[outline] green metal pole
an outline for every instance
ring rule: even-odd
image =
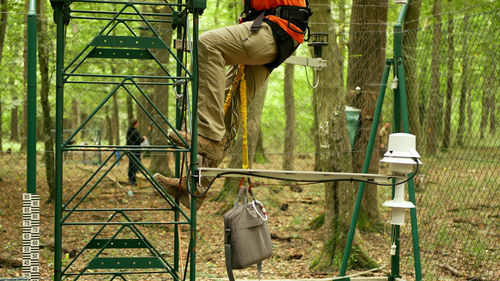
[[[394,60],[394,76],[398,77],[397,73],[398,69],[396,66],[396,60],[402,57],[402,51],[403,29],[403,23],[407,13],[409,5],[408,4],[404,4],[399,14],[398,18],[396,22],[393,26],[394,33],[393,38],[394,36],[393,44]],[[399,86],[395,91],[394,102],[394,109],[393,113],[394,115],[394,119],[393,132],[401,132],[401,110],[399,100]]]
[[[400,96],[399,89],[394,89],[394,95],[393,100],[394,98],[393,105],[394,103],[393,114],[393,130],[391,130],[395,133],[401,132],[401,107],[399,102],[400,100]],[[397,67],[394,67],[394,76],[397,77]],[[395,187],[393,185],[393,196]]]
[[[403,5],[397,20],[393,27],[394,33],[393,48],[394,46],[394,58],[393,62],[394,68],[394,78],[398,78],[398,69],[396,66],[396,60],[402,56],[402,23],[404,20],[407,10],[407,5]],[[400,277],[400,225],[392,225],[391,230],[391,241],[396,247],[394,255],[391,255],[391,273],[389,277],[389,281],[393,281]],[[393,128],[393,132],[401,132],[401,109],[399,87],[399,80],[398,82],[398,87],[394,89]],[[394,198],[395,192],[395,186],[392,186],[392,198]]]
[[[402,110],[403,124],[403,128],[405,133],[410,133],[408,110],[407,102],[406,89],[404,66],[403,67],[402,59],[397,59],[396,64],[398,71],[400,95],[400,101]],[[413,250],[414,258],[414,262],[416,281],[422,280],[420,255],[419,242],[418,229],[416,208],[411,208],[410,212],[412,231]],[[412,203],[416,206],[416,200],[415,195],[414,182],[412,178],[408,183],[408,188],[409,198]]]
[[[192,62],[193,66],[192,97],[192,118],[191,122],[192,128],[191,149],[192,148],[190,160],[191,166],[191,175],[195,174],[197,170],[197,156],[198,152],[197,143],[197,124],[198,114],[197,110],[198,96],[198,49],[199,27],[199,16],[200,10],[194,8],[193,17],[193,40],[192,55],[193,53]],[[191,204],[191,221],[190,219],[191,226],[190,243],[191,247],[190,258],[190,280],[195,281],[196,279],[195,272],[196,274],[196,238],[197,234],[196,229],[196,201],[194,197],[192,197]],[[190,185],[191,193],[195,195],[196,187],[196,181],[191,179]]]
[[[395,278],[400,278],[400,246],[400,226],[398,225],[392,225],[392,227],[391,231],[392,235],[391,242],[396,246],[395,253],[394,255],[391,255],[391,273],[388,279],[388,281],[393,281],[397,279]]]
[[[366,153],[362,170],[362,173],[367,173],[368,171],[372,153],[381,112],[386,89],[389,72],[392,62],[391,60],[386,60],[379,94],[375,111],[368,145]],[[355,232],[357,221],[358,216],[364,192],[365,183],[360,183],[358,188],[357,197],[351,221],[341,267],[339,275],[341,276],[345,276],[346,272],[351,249]]]
[[[388,280],[391,281],[397,280],[395,279],[399,277],[400,267],[400,225],[392,225],[391,230],[391,243],[395,244],[396,250],[395,255],[391,255],[391,273]],[[400,96],[399,90],[397,87],[394,91],[394,97],[393,105],[394,103],[393,113],[393,129],[392,131],[397,133],[401,131],[401,116]],[[397,78],[397,68],[395,65],[395,60],[393,60],[394,67],[393,69],[394,73],[394,77]],[[395,195],[395,186],[392,186],[392,194],[391,199],[393,199]],[[400,50],[400,48],[395,48],[395,50]],[[395,183],[395,179],[391,182]],[[395,34],[395,41],[397,40]]]
[[[174,269],[177,273],[180,267],[179,266],[180,246],[179,235],[179,224],[174,227]],[[181,102],[176,97],[175,107],[176,117],[176,121],[175,128],[180,131],[182,124],[182,117],[180,106]],[[180,152],[174,152],[175,162],[175,177],[180,179],[181,163],[181,156]],[[184,29],[184,25],[177,25],[177,39],[182,39],[182,34]],[[179,78],[182,74],[182,68],[179,62],[177,62],[176,74]],[[183,50],[177,50],[177,56],[182,63],[183,60]],[[176,209],[174,212],[174,218],[176,222],[179,221],[179,211]],[[175,88],[178,94],[181,90],[181,84]],[[182,7],[179,6],[177,10],[178,14],[182,11]],[[182,0],[177,0],[178,4],[182,4]]]
[[[61,223],[62,211],[62,175],[63,171],[62,167],[63,163],[62,156],[62,142],[63,128],[62,124],[63,120],[63,78],[64,56],[64,34],[63,11],[63,3],[58,1],[55,5],[55,19],[57,27],[56,63],[56,125],[55,148],[56,167],[55,184],[56,191],[55,194],[55,212],[54,249],[54,281],[60,281],[62,277],[62,227]]]
[[[34,194],[36,193],[36,86],[37,80],[36,76],[37,50],[37,27],[36,0],[30,0],[29,4],[28,21],[28,36],[27,40],[28,50],[28,67],[27,82],[28,86],[27,101],[27,192]]]

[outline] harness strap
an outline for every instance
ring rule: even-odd
[[[250,30],[253,32],[257,32],[261,27],[262,23],[264,19],[265,11],[262,11],[255,19],[252,24]]]
[[[258,280],[260,281],[261,277],[262,269],[262,261],[259,261],[257,264],[258,276]]]

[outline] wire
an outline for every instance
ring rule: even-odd
[[[352,178],[336,179],[314,180],[302,180],[292,179],[270,176],[260,175],[256,175],[249,172],[238,172],[234,171],[228,172],[223,172],[216,175],[211,181],[205,191],[198,195],[192,194],[188,187],[187,189],[191,196],[196,197],[201,197],[205,196],[212,186],[217,179],[222,177],[226,175],[235,175],[250,176],[269,179],[287,181],[298,182],[311,183],[315,184],[320,183],[336,182],[343,181],[357,182],[376,185],[379,186],[394,186],[406,183],[413,179],[418,173],[420,166],[417,158],[412,158],[416,163],[416,167],[415,171],[411,173],[411,176],[404,180],[400,182],[392,183],[391,184],[377,183],[373,181],[356,179]]]
[[[314,73],[316,73],[316,81],[314,85],[313,86],[309,80],[307,68],[308,67],[304,66],[306,79],[309,86],[310,87],[313,89],[316,89],[318,87],[319,83],[319,75],[317,75],[316,70],[313,70]]]

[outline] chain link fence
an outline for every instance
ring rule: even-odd
[[[500,196],[500,132],[498,128],[500,118],[499,59],[499,10],[461,18],[416,30],[406,31],[407,37],[415,40],[406,41],[407,82],[410,101],[410,118],[412,133],[417,135],[418,151],[422,154],[423,165],[416,181],[418,219],[423,273],[425,280],[496,280],[500,278],[499,228]],[[10,14],[0,70],[2,77],[0,85],[0,189],[15,188],[20,193],[25,189],[25,91],[23,50],[24,14]],[[282,169],[290,157],[290,151],[283,153],[287,126],[284,102],[285,67],[281,66],[271,74],[263,99],[262,115],[254,157],[254,167],[263,168]],[[288,167],[297,170],[314,170],[314,134],[313,85],[315,77],[311,69],[295,66],[293,82],[294,88],[295,143],[292,157],[294,165]],[[129,111],[130,101],[123,97],[110,104],[78,138],[78,142],[94,144],[123,144],[129,117],[140,117],[135,108]],[[98,99],[83,100],[75,88],[72,96],[68,96],[66,110],[73,119],[65,121],[65,130],[74,129],[96,104]],[[408,223],[402,230],[403,272],[411,274],[403,276],[411,280],[413,269],[410,227]],[[82,174],[86,165],[97,165],[104,156],[89,151],[86,155],[69,152],[65,159],[70,167],[82,167]],[[47,189],[43,160],[43,141],[45,136],[39,124],[37,149],[39,153],[38,174],[39,188]],[[383,122],[392,120],[392,92],[387,91],[384,103]],[[21,230],[7,226],[2,222],[3,237],[21,237]],[[16,207],[8,197],[0,196],[0,216],[6,214],[6,209]],[[373,58],[365,58],[371,62],[363,64],[366,69],[380,68],[380,61]],[[369,128],[355,124],[350,127],[357,135],[366,134]],[[378,84],[364,94],[367,100],[376,97]],[[20,247],[4,250],[11,256],[21,256]],[[379,191],[379,205],[390,196],[384,191]],[[309,56],[307,48],[302,47],[296,55]],[[380,208],[381,215],[387,222],[388,210]],[[173,117],[173,98],[169,103],[169,116]],[[140,131],[149,132],[147,123],[141,125]],[[378,143],[374,155],[379,156],[382,151]],[[230,153],[225,162],[227,166],[235,153]],[[52,93],[48,102],[53,110],[54,102]],[[126,167],[121,167],[118,174],[126,175]],[[363,154],[363,148],[355,146],[357,153]],[[74,24],[71,28],[92,28]],[[360,113],[355,109],[347,109],[355,115]],[[38,105],[39,120],[41,125],[41,109]],[[20,194],[13,202],[21,202]],[[365,118],[364,108],[359,118]],[[53,59],[53,45],[49,48]],[[50,74],[51,84],[55,75]],[[53,62],[49,68],[53,74]],[[152,161],[146,156],[145,163]]]
[[[500,115],[499,61],[500,33],[497,28],[500,22],[499,10],[487,13],[462,17],[418,30],[407,31],[407,37],[419,39],[410,43],[410,49],[414,48],[415,56],[406,58],[414,76],[408,82],[408,88],[414,101],[411,119],[425,164],[417,182],[417,201],[424,274],[428,280],[439,280],[441,276],[461,280],[498,280],[500,276],[499,226],[500,198],[500,136],[498,128]],[[412,241],[409,229],[405,228],[404,241]],[[404,252],[409,256],[410,243],[405,243]]]

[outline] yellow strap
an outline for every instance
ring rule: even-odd
[[[224,107],[224,113],[227,113],[233,97],[233,94],[237,87],[239,83],[240,85],[241,112],[242,126],[242,169],[249,169],[248,152],[247,124],[247,108],[246,87],[246,83],[244,69],[245,65],[241,64],[238,68],[238,72],[232,83],[231,89],[226,97]]]

